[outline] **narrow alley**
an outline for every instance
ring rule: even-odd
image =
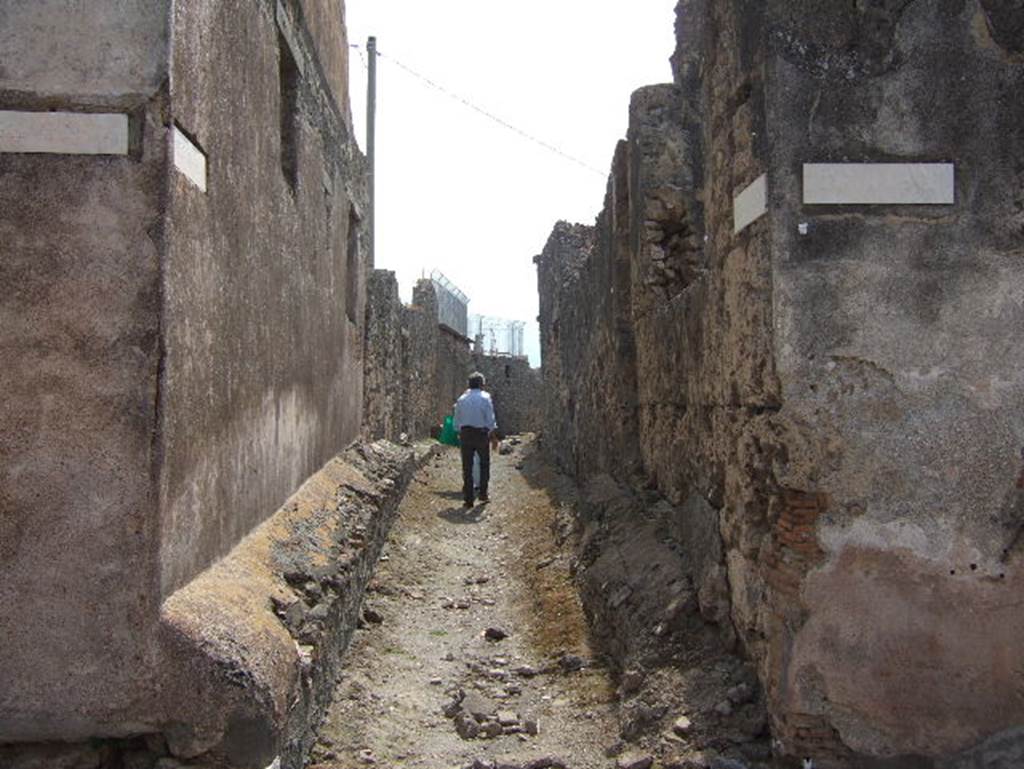
[[[653,0],[641,3],[413,3],[402,0],[0,0],[0,606],[0,769],[1023,769],[1024,742],[1024,0]],[[479,453],[494,444],[489,503],[463,506],[459,443]]]
[[[604,645],[593,642],[574,577],[578,568],[577,492],[568,479],[551,470],[533,435],[506,440],[503,454],[492,454],[492,501],[467,510],[461,506],[459,453],[442,449],[414,476],[368,591],[361,624],[347,655],[333,702],[308,766],[312,769],[345,769],[362,766],[544,769],[548,767],[645,769],[657,759],[664,767],[744,766],[708,748],[701,722],[728,714],[754,699],[749,685],[729,688],[730,674],[742,669],[737,659],[719,655],[706,670],[619,670]],[[716,747],[743,745],[747,755],[764,723],[764,713],[751,703],[746,708],[761,724]],[[712,729],[720,739],[729,729]],[[709,661],[699,655],[690,664]],[[639,624],[633,632],[649,632]]]
[[[559,513],[545,489],[532,485],[521,470],[533,444],[521,442],[510,455],[492,457],[492,502],[466,510],[461,505],[458,452],[444,450],[419,472],[410,486],[364,605],[363,629],[355,636],[332,708],[313,753],[312,766],[327,768],[365,765],[427,767],[472,765],[476,759],[518,766],[607,767],[604,748],[613,729],[613,690],[606,670],[595,663],[587,638],[585,620],[569,575],[569,552],[556,548],[552,532]]]

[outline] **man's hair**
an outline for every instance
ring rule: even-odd
[[[470,389],[480,389],[484,386],[486,381],[484,375],[479,372],[474,372],[469,376],[468,385]]]

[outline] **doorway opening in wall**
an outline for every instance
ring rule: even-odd
[[[358,298],[359,233],[360,219],[354,207],[350,205],[349,209],[347,243],[346,283],[345,304],[347,317],[352,323],[357,323],[356,305]]]
[[[280,118],[280,158],[282,173],[293,195],[297,187],[298,169],[299,113],[298,107],[299,71],[289,46],[284,36],[278,33],[279,60]]]

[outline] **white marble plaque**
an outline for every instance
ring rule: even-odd
[[[762,174],[734,198],[734,234],[738,233],[767,212],[767,175]]]
[[[824,163],[820,164],[803,164],[803,203],[808,204],[837,205],[874,205],[917,204],[950,205],[955,202],[955,172],[953,163]]]
[[[205,192],[207,188],[207,159],[203,152],[192,143],[187,136],[175,126],[171,129],[173,136],[172,145],[173,165],[187,178],[201,190]]]
[[[128,115],[116,113],[26,112],[22,111],[0,111],[0,153],[36,153],[102,155],[126,155],[128,151]]]

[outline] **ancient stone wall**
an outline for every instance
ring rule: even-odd
[[[492,395],[499,431],[506,435],[537,431],[541,424],[541,401],[542,395],[540,371],[531,368],[527,358],[473,354],[472,368],[483,373],[486,379],[486,390]]]
[[[361,422],[364,259],[360,238],[365,201],[362,159],[349,135],[345,51],[319,56],[344,38],[342,2],[320,3],[319,29],[310,30],[299,2],[95,2],[84,16],[62,1],[4,6],[0,52],[0,384],[0,503],[0,597],[19,611],[0,617],[0,742],[69,741],[206,729],[200,743],[213,746],[225,733],[189,721],[190,677],[205,663],[177,656],[160,614],[172,597],[270,515],[301,484],[357,436]]]
[[[410,331],[406,322],[407,312],[399,297],[398,285],[394,272],[374,269],[369,276],[367,288],[364,371],[364,434],[397,441],[403,433],[410,434],[407,379],[406,373],[408,364]]]
[[[153,692],[154,628],[159,610],[155,484],[160,391],[161,215],[166,175],[166,62],[169,34],[164,3],[99,1],[84,18],[60,1],[4,5],[0,29],[0,231],[0,459],[0,600],[16,609],[0,616],[0,742],[83,738],[121,723]],[[28,121],[53,108],[66,112],[67,131],[52,127],[45,152],[21,152],[8,133],[16,112]],[[97,136],[82,121],[82,112],[106,114],[112,127]],[[122,125],[126,140],[117,148],[106,142]],[[119,57],[98,57],[96,50],[117,48]],[[28,129],[29,138],[45,138],[39,126]],[[97,146],[83,146],[87,135]]]
[[[473,366],[467,340],[439,323],[436,291],[432,280],[422,279],[415,284],[412,303],[406,307],[400,301],[394,273],[376,269],[371,275],[367,299],[364,434],[398,440],[403,433],[409,438],[425,437],[451,413],[454,402],[465,387]]]
[[[214,11],[194,2],[175,3],[174,40],[170,68],[175,125],[206,154],[206,191],[179,172],[171,175],[167,204],[164,327],[165,331],[163,436],[165,445],[161,478],[162,588],[165,594],[180,586],[235,543],[323,463],[360,433],[362,398],[362,336],[365,256],[359,248],[360,213],[363,207],[362,161],[322,72],[311,32],[302,24],[297,3],[218,4]],[[226,30],[214,47],[204,42],[211,29]],[[228,105],[247,105],[245,120]]]
[[[1017,533],[1024,522],[1020,483],[1024,381],[1020,378],[1021,256],[1024,210],[1017,199],[1024,146],[1021,103],[1010,96],[1024,78],[1018,47],[1021,18],[998,4],[918,2],[851,4],[683,0],[678,7],[676,83],[636,92],[627,141],[617,149],[606,209],[595,230],[558,224],[538,262],[547,432],[561,464],[583,477],[603,471],[659,491],[674,508],[675,535],[688,555],[702,615],[718,623],[758,665],[780,753],[814,756],[816,766],[861,766],[876,760],[961,766],[985,752],[982,741],[1004,746],[1024,717],[1021,682],[1002,662],[1021,657],[1021,613],[1006,602],[1021,579]],[[628,432],[586,431],[588,424],[607,426],[591,392],[637,406]],[[720,547],[686,547],[692,532],[718,531]],[[611,334],[636,343],[632,356],[608,356]],[[628,314],[594,311],[623,297],[629,296]],[[631,274],[625,285],[610,278],[624,258]],[[641,469],[609,459],[639,455]]]
[[[628,477],[639,468],[638,445],[636,441],[636,388],[631,325],[621,317],[628,312],[628,297],[623,290],[622,251],[612,252],[612,245],[620,246],[625,231],[621,226],[622,210],[610,214],[606,207],[595,228],[558,223],[541,254],[536,259],[541,290],[540,303],[541,350],[544,386],[542,438],[564,470],[582,477],[601,472],[616,472]],[[617,152],[606,202],[624,206],[624,143]]]

